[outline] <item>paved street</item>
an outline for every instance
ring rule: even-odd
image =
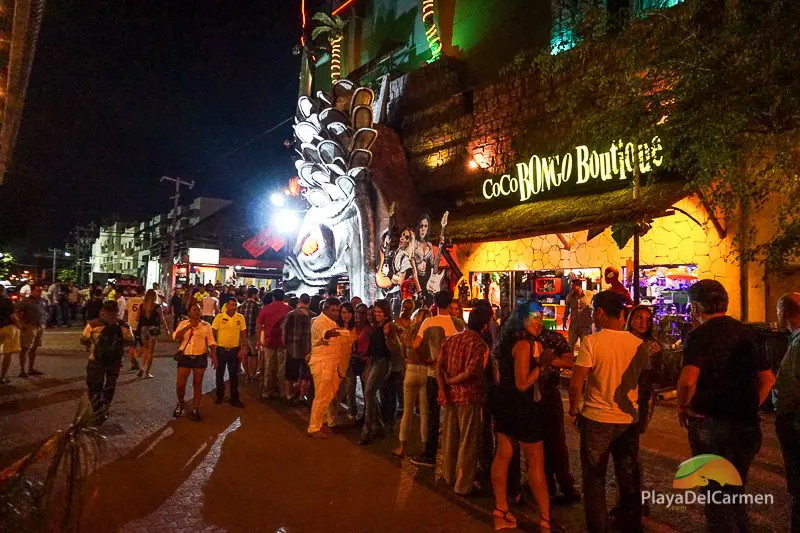
[[[175,370],[170,355],[175,345],[165,342],[160,345],[151,380],[138,380],[132,372],[122,373],[110,420],[103,428],[109,443],[101,468],[92,477],[84,531],[94,532],[227,531],[235,532],[284,531],[491,531],[490,498],[460,499],[434,477],[433,472],[393,459],[389,452],[396,441],[392,437],[368,449],[357,447],[357,429],[351,429],[325,442],[305,438],[305,409],[258,401],[253,386],[245,385],[244,410],[214,405],[210,394],[204,399],[202,424],[190,422],[187,417],[173,420]],[[47,330],[40,366],[46,376],[28,380],[14,379],[11,386],[0,388],[0,466],[4,466],[31,450],[36,444],[67,423],[84,391],[85,354],[77,342],[78,329]],[[788,531],[788,509],[782,464],[771,418],[765,417],[764,444],[751,472],[748,493],[774,493],[775,505],[750,510],[753,531]],[[689,456],[687,440],[669,407],[658,408],[649,432],[641,441],[646,488],[668,491],[677,465]],[[702,509],[695,506],[680,511],[654,507],[645,522],[648,532],[703,531]],[[571,531],[584,531],[581,506],[554,509],[554,519]],[[579,477],[577,432],[567,429],[574,473]],[[514,511],[525,519],[520,529],[534,531],[535,513],[526,508]],[[205,391],[213,389],[211,372],[206,374]],[[609,480],[609,501],[615,499],[613,484]],[[411,439],[408,450],[414,454],[419,448]],[[17,373],[16,361],[12,367],[12,377]]]

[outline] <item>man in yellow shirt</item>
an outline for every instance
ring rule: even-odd
[[[235,407],[245,407],[239,398],[238,385],[238,378],[240,362],[243,362],[247,352],[246,333],[246,323],[243,315],[237,312],[237,302],[234,298],[226,303],[225,312],[216,315],[212,324],[212,328],[217,344],[216,357],[212,357],[212,364],[216,370],[216,404],[222,404],[224,397],[225,387],[224,378],[226,366],[228,370],[230,390],[230,404]]]
[[[211,291],[213,288],[210,284],[205,287],[200,285],[197,292],[193,296],[195,300],[202,305],[203,299],[209,296]]]

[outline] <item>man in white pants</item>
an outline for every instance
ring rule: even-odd
[[[322,314],[313,320],[311,327],[311,353],[309,357],[309,365],[314,382],[315,392],[308,429],[308,436],[316,438],[328,438],[328,432],[323,430],[323,423],[327,413],[329,425],[334,423],[330,416],[328,408],[336,393],[339,384],[338,373],[339,355],[340,349],[335,339],[340,336],[337,323],[340,310],[340,301],[336,298],[332,297],[325,300],[322,310]]]

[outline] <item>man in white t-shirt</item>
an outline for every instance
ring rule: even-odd
[[[202,315],[202,319],[210,324],[213,323],[213,319],[219,311],[219,297],[218,299],[219,291],[212,290],[201,300]]]
[[[570,416],[577,419],[580,430],[580,449],[584,494],[584,508],[588,530],[592,532],[604,532],[608,530],[606,495],[606,473],[609,456],[613,456],[620,499],[619,530],[634,533],[642,531],[641,518],[641,476],[638,456],[639,444],[637,395],[640,375],[650,366],[649,351],[641,339],[629,332],[624,331],[626,302],[620,294],[608,290],[598,293],[593,300],[593,317],[595,325],[601,328],[599,332],[585,337],[574,365],[569,390]]]
[[[428,425],[428,432],[429,438],[422,456],[412,458],[411,462],[416,465],[434,467],[438,450],[438,439],[440,423],[440,406],[438,402],[439,387],[436,378],[436,362],[439,356],[444,340],[465,329],[464,321],[445,312],[452,301],[452,293],[448,291],[439,291],[434,297],[434,301],[440,311],[439,315],[425,319],[421,325],[412,347],[428,356],[428,375],[426,383],[426,393],[429,408]]]
[[[137,287],[135,296],[128,298],[125,304],[125,309],[124,320],[130,327],[134,335],[134,343],[130,345],[128,351],[131,364],[130,370],[140,370],[140,366],[136,358],[141,345],[141,340],[137,332],[140,315],[140,310],[144,301],[144,287]]]

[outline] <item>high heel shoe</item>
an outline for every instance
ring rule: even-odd
[[[512,529],[516,528],[518,524],[517,520],[509,510],[504,511],[498,508],[495,508],[492,513],[494,528],[497,531],[504,529]]]

